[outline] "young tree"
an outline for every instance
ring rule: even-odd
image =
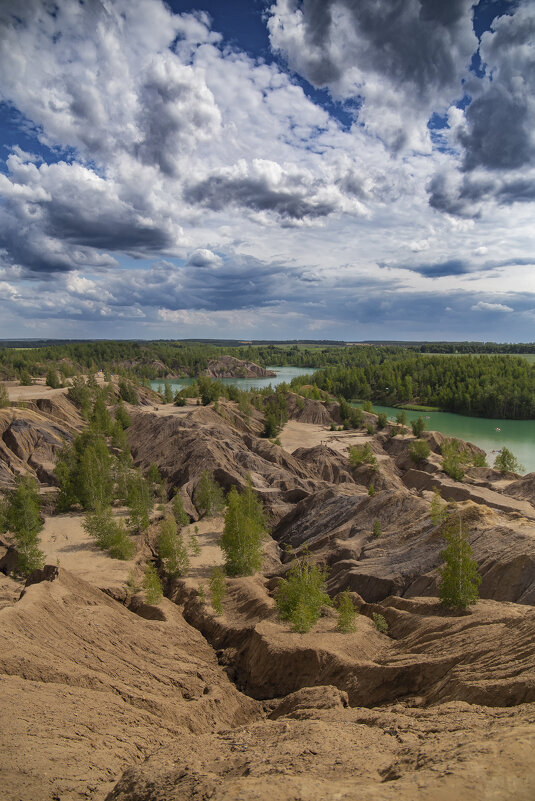
[[[149,528],[150,522],[149,516],[153,506],[153,502],[149,485],[138,470],[129,479],[128,483],[127,498],[127,504],[130,514],[127,522],[136,534]]]
[[[0,409],[10,407],[10,403],[8,394],[7,389],[4,384],[0,382]]]
[[[338,612],[337,630],[343,633],[349,633],[355,631],[356,626],[355,623],[356,611],[352,600],[348,591],[344,591],[339,597],[337,606]]]
[[[160,525],[160,531],[158,539],[158,551],[165,571],[172,577],[184,576],[189,567],[189,557],[187,548],[184,543],[182,535],[178,531],[177,524],[174,518],[169,516],[162,521]]]
[[[211,597],[211,603],[213,608],[217,615],[222,615],[224,612],[222,602],[226,594],[226,580],[225,575],[222,569],[217,567],[212,570],[209,581],[209,585]]]
[[[430,453],[430,446],[426,440],[417,439],[419,440],[412,441],[409,446],[409,455],[412,461],[416,463],[424,461],[429,457]]]
[[[447,508],[447,504],[444,504],[440,493],[437,487],[433,487],[433,497],[431,503],[431,522],[436,526],[444,522],[448,515]]]
[[[353,467],[357,467],[363,464],[369,464],[373,466],[377,465],[377,461],[368,442],[363,445],[359,446],[351,446],[349,449],[349,457],[350,463]]]
[[[411,421],[411,426],[414,437],[420,438],[426,427],[425,420],[420,416],[416,420]]]
[[[96,544],[100,549],[108,551],[111,557],[122,560],[127,560],[132,558],[136,550],[134,542],[130,538],[124,527],[120,522],[113,518],[111,507],[106,507],[87,515],[82,525],[85,531],[96,540]]]
[[[445,441],[441,446],[441,453],[443,460],[443,469],[445,473],[456,481],[460,481],[464,476],[464,472],[463,463],[468,456],[462,448],[458,440],[453,438]]]
[[[276,593],[276,601],[281,618],[290,621],[293,630],[302,633],[308,632],[320,617],[322,605],[331,605],[331,601],[326,592],[327,571],[313,562],[308,554],[304,554],[289,571],[287,579],[283,579],[280,583]]]
[[[179,490],[177,490],[173,498],[172,505],[172,510],[174,518],[179,528],[189,524],[190,519],[184,508],[182,497]]]
[[[494,468],[504,475],[508,472],[521,473],[524,471],[524,467],[519,462],[512,452],[508,448],[504,446],[498,453],[495,459]]]
[[[23,575],[28,575],[35,569],[42,567],[44,563],[44,554],[39,548],[39,534],[43,526],[40,514],[40,499],[36,483],[30,477],[22,477],[17,479],[15,488],[8,492],[3,512],[3,527],[14,535],[18,558],[17,571]]]
[[[441,578],[439,585],[439,593],[440,601],[444,606],[463,609],[477,601],[478,597],[478,589],[481,579],[478,570],[477,563],[473,558],[473,553],[462,525],[462,518],[457,521],[452,520],[444,535],[448,546],[440,554],[445,563],[439,570]]]
[[[145,591],[145,599],[148,604],[157,604],[162,600],[163,594],[163,590],[161,581],[157,571],[153,564],[147,564],[144,574],[143,583],[143,588]]]
[[[241,575],[251,575],[261,567],[262,561],[262,540],[266,527],[263,511],[260,503],[250,484],[240,495],[234,486],[228,495],[224,531],[219,543],[225,555],[225,569],[228,575],[232,576]]]
[[[213,479],[207,470],[203,470],[200,477],[199,483],[196,489],[195,496],[196,506],[203,516],[215,516],[223,511],[225,503],[222,489]]]
[[[165,384],[164,394],[163,397],[164,398],[164,402],[168,404],[173,402],[174,397],[172,391],[171,386],[167,381]]]
[[[115,417],[117,421],[119,421],[123,429],[128,428],[131,424],[131,419],[121,399],[116,409],[115,413]]]
[[[46,380],[46,385],[54,389],[59,388],[61,385],[58,375],[57,371],[52,367],[50,367],[47,373]]]

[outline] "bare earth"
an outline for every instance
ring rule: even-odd
[[[128,434],[136,463],[146,470],[155,461],[170,487],[179,487],[193,522],[182,531],[186,542],[195,532],[202,552],[192,558],[187,578],[166,581],[167,599],[152,607],[126,581],[144,558],[156,558],[157,521],[139,542],[136,558],[129,562],[114,561],[94,546],[76,513],[47,518],[40,542],[50,567],[24,584],[0,572],[0,797],[5,801],[321,801],[532,801],[535,797],[535,499],[530,477],[507,481],[475,471],[465,482],[448,484],[436,450],[417,470],[408,458],[409,439],[328,430],[329,426],[290,419],[280,436],[282,448],[258,437],[263,421],[254,411],[245,420],[235,405],[222,401],[218,407],[135,406]],[[269,516],[273,536],[265,541],[264,573],[228,580],[223,615],[214,614],[207,589],[210,571],[224,560],[217,542],[223,528],[223,518],[196,519],[195,491],[201,472],[207,468],[225,488],[252,480]],[[333,598],[347,588],[358,612],[353,633],[339,634],[335,609],[325,608],[316,628],[301,636],[279,619],[273,594],[291,559],[284,549],[290,544],[297,554],[305,548],[330,566],[328,589]],[[483,579],[478,604],[464,613],[443,610],[436,596],[442,537],[430,520],[429,480],[437,483],[443,493],[460,494],[459,505]],[[25,468],[52,480],[48,467],[64,430],[73,434],[81,423],[64,399],[33,410],[7,410],[0,461],[7,482]],[[347,457],[348,445],[369,442],[380,466],[351,469]],[[38,392],[18,399],[42,399],[65,390],[12,387],[10,391]],[[310,400],[303,411],[317,420],[325,419],[327,408]],[[389,634],[380,633],[372,621],[373,612],[384,615]],[[376,519],[383,527],[379,538],[371,532]]]

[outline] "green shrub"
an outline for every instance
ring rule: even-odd
[[[452,478],[457,481],[461,481],[465,473],[463,465],[468,458],[468,454],[459,441],[455,439],[448,439],[441,445],[441,453],[443,460],[443,471]]]
[[[386,634],[388,631],[388,625],[386,620],[383,615],[374,612],[372,614],[372,618],[378,632]]]
[[[209,585],[211,598],[211,603],[213,608],[217,615],[222,615],[224,610],[222,603],[226,593],[226,580],[225,575],[222,569],[217,567],[212,570],[209,581]]]
[[[5,499],[2,504],[0,518],[0,530],[6,530],[13,533],[18,557],[17,572],[22,575],[28,575],[34,570],[40,568],[44,565],[44,554],[39,548],[39,534],[43,527],[40,511],[41,502],[37,486],[34,480],[25,476],[17,478],[15,488],[7,492]]]
[[[84,529],[89,535],[95,539],[97,547],[108,552],[111,557],[121,560],[128,560],[132,558],[136,549],[135,545],[120,522],[113,518],[111,507],[107,507],[87,515],[82,525]]]
[[[10,403],[7,389],[3,383],[0,383],[0,409],[10,407]]]
[[[520,464],[515,456],[507,447],[503,447],[498,453],[495,459],[494,468],[499,471],[504,475],[508,472],[521,473],[524,471],[524,467]]]
[[[414,437],[420,438],[422,434],[426,428],[426,424],[424,419],[420,416],[416,420],[411,421],[411,426]]]
[[[428,442],[425,440],[418,439],[410,443],[409,448],[409,455],[412,461],[416,463],[424,461],[429,457],[430,453],[430,448]]]
[[[30,375],[27,370],[21,370],[20,375],[20,385],[23,386],[31,386],[33,383],[32,377]]]
[[[305,633],[310,630],[320,617],[322,605],[330,605],[331,601],[326,592],[326,586],[327,570],[312,562],[309,556],[305,555],[298,560],[288,573],[288,578],[282,580],[276,592],[276,601],[281,618],[290,621],[293,630],[301,633]]]
[[[223,511],[225,504],[223,492],[220,486],[205,469],[201,474],[200,479],[195,492],[195,502],[198,510],[204,516],[214,516],[219,514]]]
[[[373,524],[372,532],[372,536],[375,538],[379,538],[382,534],[382,528],[381,523],[380,521],[376,519]]]
[[[488,467],[485,454],[474,453],[472,457],[472,464],[476,467]]]
[[[378,414],[377,419],[377,429],[379,430],[383,429],[387,425],[388,421],[387,415],[382,412]]]
[[[396,416],[396,422],[399,424],[404,426],[407,425],[407,414],[405,410],[401,410],[403,411],[398,412]]]
[[[349,456],[350,462],[353,467],[357,467],[363,464],[377,465],[377,461],[368,442],[363,445],[351,446],[349,449]]]
[[[147,564],[144,574],[143,583],[143,588],[145,592],[145,599],[148,604],[157,604],[163,599],[163,589],[161,581],[155,566],[151,564]]]
[[[173,578],[185,575],[189,567],[189,558],[188,551],[182,536],[178,531],[177,523],[173,517],[167,517],[160,524],[160,532],[158,538],[158,550],[165,572]]]
[[[353,602],[348,591],[344,591],[337,599],[338,614],[337,627],[338,631],[345,633],[355,632],[356,627],[355,621],[356,615],[356,611],[354,607]]]
[[[61,385],[57,371],[52,367],[47,371],[46,381],[46,385],[54,389],[59,388]]]
[[[463,609],[477,601],[478,597],[478,589],[481,579],[478,570],[477,562],[473,558],[473,553],[462,525],[462,519],[451,521],[444,534],[448,546],[440,554],[445,563],[439,570],[441,578],[439,585],[439,593],[440,601],[444,606]]]
[[[431,522],[436,526],[444,522],[448,515],[447,508],[447,504],[443,504],[443,502],[439,491],[437,487],[433,487],[433,492],[434,494],[431,503]]]
[[[251,575],[261,567],[263,555],[262,540],[267,528],[262,506],[256,494],[251,486],[247,485],[240,495],[234,486],[228,494],[224,530],[219,543],[225,555],[225,568],[227,575],[235,576],[240,575]]]
[[[368,495],[371,497],[373,497],[376,493],[375,487],[373,483],[370,483],[369,487],[368,488]]]
[[[128,428],[131,424],[131,418],[123,404],[121,400],[117,407],[115,412],[115,416],[116,420],[120,423],[123,429]]]
[[[180,492],[177,490],[173,498],[172,505],[172,510],[174,518],[179,527],[182,527],[189,524],[190,520],[189,516],[185,511],[182,498]]]

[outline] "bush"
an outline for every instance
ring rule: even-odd
[[[145,592],[145,596],[147,604],[157,604],[163,599],[163,589],[161,581],[155,566],[151,564],[147,564],[145,571],[142,585]]]
[[[379,538],[382,534],[382,528],[381,523],[379,520],[375,520],[373,524],[372,533],[373,537],[375,538]]]
[[[357,467],[363,464],[377,465],[377,461],[368,442],[363,445],[359,446],[351,446],[349,449],[349,456],[350,462],[353,467]]]
[[[205,469],[201,474],[200,479],[195,492],[195,502],[198,510],[204,516],[214,516],[219,514],[223,511],[225,503],[222,488],[217,484]]]
[[[186,406],[186,398],[178,392],[175,396],[174,401],[174,405],[178,407],[182,407]]]
[[[515,456],[507,447],[503,447],[497,454],[494,464],[494,468],[504,475],[508,472],[521,473],[524,471],[524,467],[520,464]]]
[[[3,383],[0,383],[0,408],[6,408],[10,407],[10,403],[7,389]]]
[[[131,382],[127,382],[125,379],[120,379],[118,384],[119,392],[121,399],[133,405],[137,405],[139,402],[137,393]]]
[[[21,477],[16,480],[16,487],[9,491],[2,506],[1,514],[0,529],[7,530],[13,534],[18,555],[17,572],[23,575],[28,575],[34,570],[44,566],[44,555],[39,548],[39,534],[43,526],[40,511],[41,501],[36,483],[30,477]]]
[[[383,615],[374,612],[372,614],[372,618],[378,632],[386,634],[388,631],[388,625],[386,620]]]
[[[131,418],[126,409],[121,401],[118,405],[115,412],[115,418],[122,426],[123,430],[127,428],[131,425]]]
[[[439,593],[440,601],[444,606],[463,609],[477,601],[478,597],[478,589],[481,579],[478,570],[477,562],[473,558],[472,550],[462,527],[462,522],[460,518],[457,522],[452,520],[444,535],[448,546],[440,554],[445,563],[439,570],[441,578],[439,585]]]
[[[396,422],[401,425],[406,425],[407,423],[407,414],[405,410],[401,410],[396,416]]]
[[[50,368],[47,373],[46,380],[46,385],[54,389],[61,387],[61,385],[57,371],[53,368]]]
[[[158,538],[158,550],[164,569],[168,575],[174,578],[185,575],[189,567],[189,557],[187,548],[184,543],[182,535],[178,532],[177,523],[173,517],[167,517],[160,523],[160,532]]]
[[[179,491],[177,490],[172,502],[172,510],[174,518],[176,522],[180,528],[184,526],[189,524],[190,519],[184,508],[183,501]]]
[[[33,383],[32,378],[28,372],[27,370],[21,370],[20,375],[20,385],[23,386],[31,386]]]
[[[226,579],[223,570],[217,567],[212,570],[209,581],[209,585],[211,598],[211,603],[213,608],[217,615],[222,615],[224,612],[222,602],[226,594]]]
[[[293,630],[302,633],[308,632],[320,617],[322,605],[331,605],[331,601],[326,592],[326,585],[327,571],[318,565],[313,563],[307,554],[298,560],[288,573],[288,578],[281,581],[276,593],[276,601],[281,618],[290,621]]]
[[[433,491],[434,494],[431,503],[431,522],[436,526],[442,523],[447,517],[447,505],[443,505],[441,496],[439,490],[434,486]]]
[[[411,421],[411,426],[414,437],[420,438],[426,427],[425,420],[420,416],[416,420]]]
[[[109,507],[87,515],[82,525],[85,531],[95,539],[97,547],[108,552],[112,558],[123,560],[127,560],[132,558],[136,549],[135,545],[122,525],[117,520],[113,518],[111,508]]]
[[[467,453],[462,447],[459,441],[455,439],[448,439],[441,445],[441,454],[443,458],[443,471],[452,478],[457,481],[461,481],[465,473],[463,464],[468,457]]]
[[[488,467],[485,454],[474,453],[472,457],[472,464],[476,467]]]
[[[352,600],[348,591],[344,591],[338,598],[338,613],[337,630],[343,633],[349,633],[355,631],[356,627],[355,623],[356,613]]]
[[[388,421],[387,415],[382,412],[378,414],[377,419],[377,429],[379,430],[383,429],[387,425]]]
[[[240,495],[234,486],[228,495],[228,504],[225,516],[224,531],[219,543],[225,555],[225,568],[227,575],[235,576],[240,575],[251,575],[261,567],[263,554],[262,539],[266,531],[266,522],[262,507],[252,487],[248,485]]]
[[[373,497],[376,493],[375,487],[373,483],[370,483],[369,487],[368,488],[368,495],[371,497]]]
[[[424,461],[429,457],[430,453],[430,449],[429,445],[426,440],[419,439],[414,441],[410,443],[409,450],[409,455],[412,461],[416,463]]]

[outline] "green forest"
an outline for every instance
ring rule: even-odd
[[[499,345],[495,343],[414,343],[370,345],[329,345],[325,343],[286,343],[221,345],[183,341],[99,341],[95,342],[62,343],[32,348],[0,348],[0,378],[27,382],[31,376],[48,376],[51,369],[57,372],[59,381],[64,383],[79,373],[94,373],[99,370],[139,381],[176,377],[198,377],[211,361],[226,354],[264,366],[294,366],[316,370],[311,375],[294,379],[294,388],[310,383],[338,398],[370,400],[388,405],[416,404],[448,411],[493,418],[535,419],[535,365],[528,357],[535,349],[535,345]],[[437,350],[435,355],[424,351],[432,346]],[[514,355],[511,348],[527,356]]]

